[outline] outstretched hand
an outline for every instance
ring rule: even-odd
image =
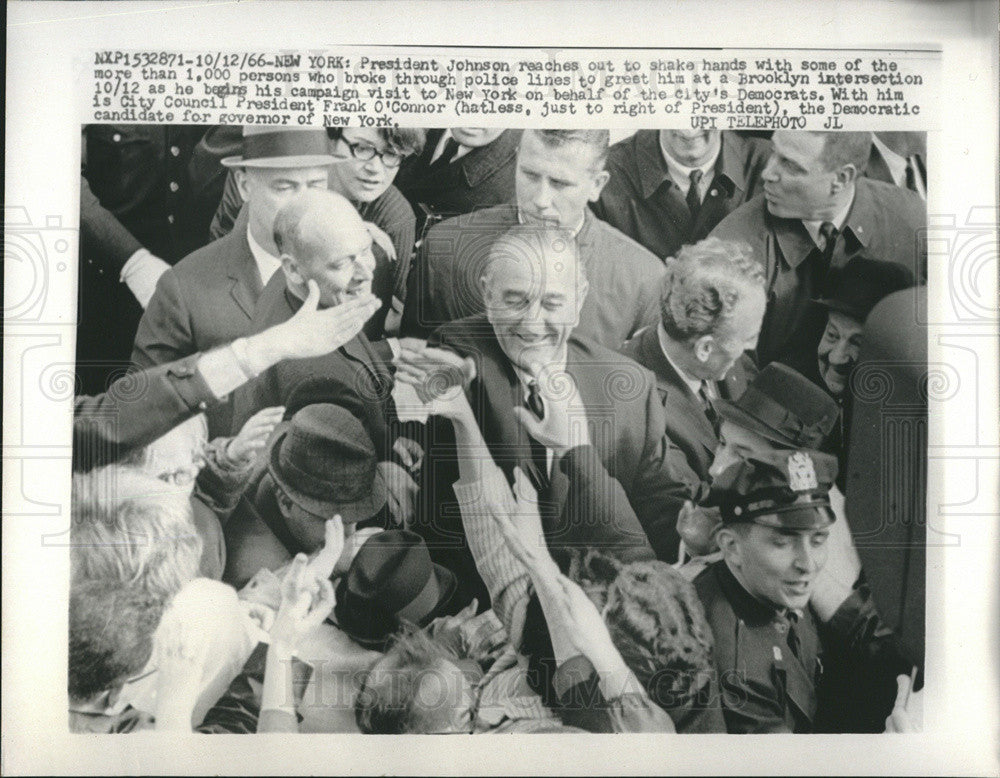
[[[302,553],[295,557],[282,582],[282,599],[270,631],[273,645],[293,653],[303,638],[321,623],[331,612],[335,602],[332,584],[328,578],[318,579],[310,569],[307,557]]]
[[[893,709],[886,721],[885,733],[913,733],[922,731],[922,705],[923,692],[913,692],[911,676],[900,674],[897,678],[897,695]]]
[[[227,449],[227,453],[231,460],[238,462],[250,462],[265,447],[274,429],[282,420],[285,410],[284,406],[276,406],[262,409],[252,416],[243,426],[238,434],[230,440]]]
[[[543,370],[533,372],[539,377],[538,384],[544,407],[544,415],[541,419],[525,407],[516,407],[512,410],[518,422],[530,436],[561,457],[572,448],[591,444],[586,411],[574,380],[570,374],[565,372],[549,375]]]
[[[449,350],[425,345],[425,341],[413,338],[408,338],[400,340],[400,352],[394,359],[397,380],[412,386],[423,403],[438,401],[446,404],[457,398],[463,389],[467,388],[476,375],[475,362],[469,357],[462,357]]]

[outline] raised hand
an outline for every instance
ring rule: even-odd
[[[922,702],[923,692],[912,692],[912,676],[900,675],[897,678],[897,695],[893,709],[886,721],[885,733],[913,733],[922,731]]]
[[[540,419],[524,406],[512,409],[517,420],[530,436],[551,450],[558,456],[562,456],[572,448],[590,444],[590,439],[586,411],[572,376],[565,372],[548,376],[543,369],[533,373],[539,376],[538,382],[545,409],[544,418]]]
[[[334,605],[334,594],[332,584],[328,578],[317,579],[310,569],[307,557],[303,554],[298,554],[288,569],[282,582],[282,599],[270,630],[272,644],[292,653],[306,635],[321,624],[330,613]]]
[[[265,447],[274,429],[282,420],[285,410],[284,406],[276,406],[261,410],[250,418],[244,425],[236,437],[231,439],[227,448],[227,453],[230,459],[239,462],[250,462]]]
[[[421,402],[428,403],[441,399],[447,401],[454,398],[461,389],[465,389],[476,376],[475,362],[469,357],[462,357],[449,350],[430,346],[418,339],[409,338],[400,340],[400,354],[393,360],[396,367],[396,380],[413,386]]]
[[[281,360],[321,356],[336,350],[356,336],[367,321],[382,304],[372,293],[356,297],[338,305],[320,310],[318,306],[320,297],[319,288],[312,278],[308,282],[308,295],[301,308],[292,318],[247,339],[247,353],[252,365],[258,372]]]
[[[365,225],[373,241],[383,250],[390,262],[396,262],[398,258],[395,246],[390,236],[375,224],[371,222],[365,222]]]
[[[317,580],[329,579],[342,555],[345,547],[345,532],[341,516],[339,514],[325,523],[325,539],[323,547],[312,557],[307,566],[309,574]]]

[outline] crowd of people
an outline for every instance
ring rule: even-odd
[[[716,130],[640,130],[611,145],[608,130],[195,127],[90,125],[83,128],[78,375],[75,409],[68,706],[73,731],[458,733],[659,732],[899,732],[919,729],[924,657],[881,612],[874,592],[885,572],[864,565],[850,522],[850,452],[870,431],[853,423],[862,346],[881,336],[865,323],[883,301],[915,299],[926,277],[924,153],[917,136],[895,133],[777,131],[771,137]]]

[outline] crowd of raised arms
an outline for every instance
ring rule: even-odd
[[[775,131],[770,137],[713,130],[640,130],[611,144],[608,130],[397,129],[92,125],[84,126],[69,627],[69,709],[73,731],[457,733],[658,732],[909,732],[921,726],[922,656],[882,614],[871,591],[888,572],[862,562],[845,499],[861,484],[846,476],[859,433],[857,371],[869,352],[904,359],[883,332],[904,338],[925,276],[926,174],[921,136],[901,133]]]

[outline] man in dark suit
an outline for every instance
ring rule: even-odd
[[[520,225],[494,242],[482,281],[487,313],[445,324],[430,340],[475,362],[475,377],[467,387],[477,420],[495,462],[511,480],[515,466],[523,467],[538,487],[544,528],[556,532],[549,545],[558,548],[561,530],[587,520],[587,505],[576,506],[577,517],[563,515],[572,486],[559,458],[541,441],[530,437],[513,410],[526,407],[537,417],[544,420],[546,398],[560,395],[570,383],[559,379],[568,372],[576,386],[599,464],[620,483],[654,551],[662,559],[674,561],[679,543],[674,521],[684,501],[695,497],[700,481],[665,435],[665,414],[650,373],[632,361],[574,333],[588,288],[574,243],[565,231]],[[450,488],[457,480],[451,424],[432,425],[427,460],[434,463],[424,487],[420,530],[443,563],[460,571],[459,579],[479,580],[475,565],[463,541],[460,515]]]
[[[513,201],[515,155],[521,134],[520,130],[492,128],[429,129],[422,153],[405,161],[396,180],[396,186],[410,202],[418,216],[418,236],[422,231],[425,219],[433,217],[431,222],[479,209]]]
[[[763,270],[744,245],[708,238],[694,245],[684,247],[673,260],[668,261],[661,303],[661,323],[642,332],[625,346],[622,352],[654,372],[666,412],[668,436],[685,454],[692,469],[706,482],[710,480],[709,471],[719,440],[719,418],[714,406],[717,399],[737,400],[757,371],[746,351],[755,348],[765,307]]]
[[[681,246],[701,240],[726,216],[760,191],[762,172],[770,155],[771,145],[766,139],[744,137],[734,132],[711,130],[642,130],[610,147],[606,166],[611,178],[597,201],[591,205],[597,215],[663,259],[674,256]]]
[[[236,167],[243,195],[249,205],[231,234],[194,252],[160,277],[156,291],[140,322],[131,359],[142,368],[169,362],[230,341],[247,333],[260,290],[279,265],[272,234],[275,214],[295,193],[308,188],[327,186],[327,167],[335,161],[328,153],[325,132],[312,130],[263,130],[248,128],[244,130],[244,155],[223,160],[224,165]],[[210,417],[210,435],[228,434],[229,421],[218,415]]]
[[[590,291],[582,305],[578,333],[616,351],[636,331],[658,320],[658,283],[665,270],[654,255],[614,228],[595,217],[586,204],[596,200],[609,177],[603,166],[610,134],[605,130],[528,130],[523,133],[517,157],[516,186],[518,204],[493,207],[440,223],[428,231],[412,269],[401,328],[402,334],[423,337],[447,322],[484,312],[481,280],[493,241],[516,224],[548,225],[568,230],[578,248],[582,270],[590,281]]]
[[[849,259],[861,253],[905,266],[919,279],[926,276],[926,248],[920,239],[920,231],[926,224],[926,205],[917,194],[861,176],[871,155],[871,133],[776,131],[773,136],[774,152],[763,174],[764,193],[740,207],[718,225],[711,235],[724,239],[748,242],[766,268],[769,300],[757,351],[759,365],[814,347],[823,326],[822,312],[813,309],[810,300],[825,296]]]
[[[866,177],[908,189],[927,199],[926,132],[875,132],[873,136],[872,150],[864,173]]]

